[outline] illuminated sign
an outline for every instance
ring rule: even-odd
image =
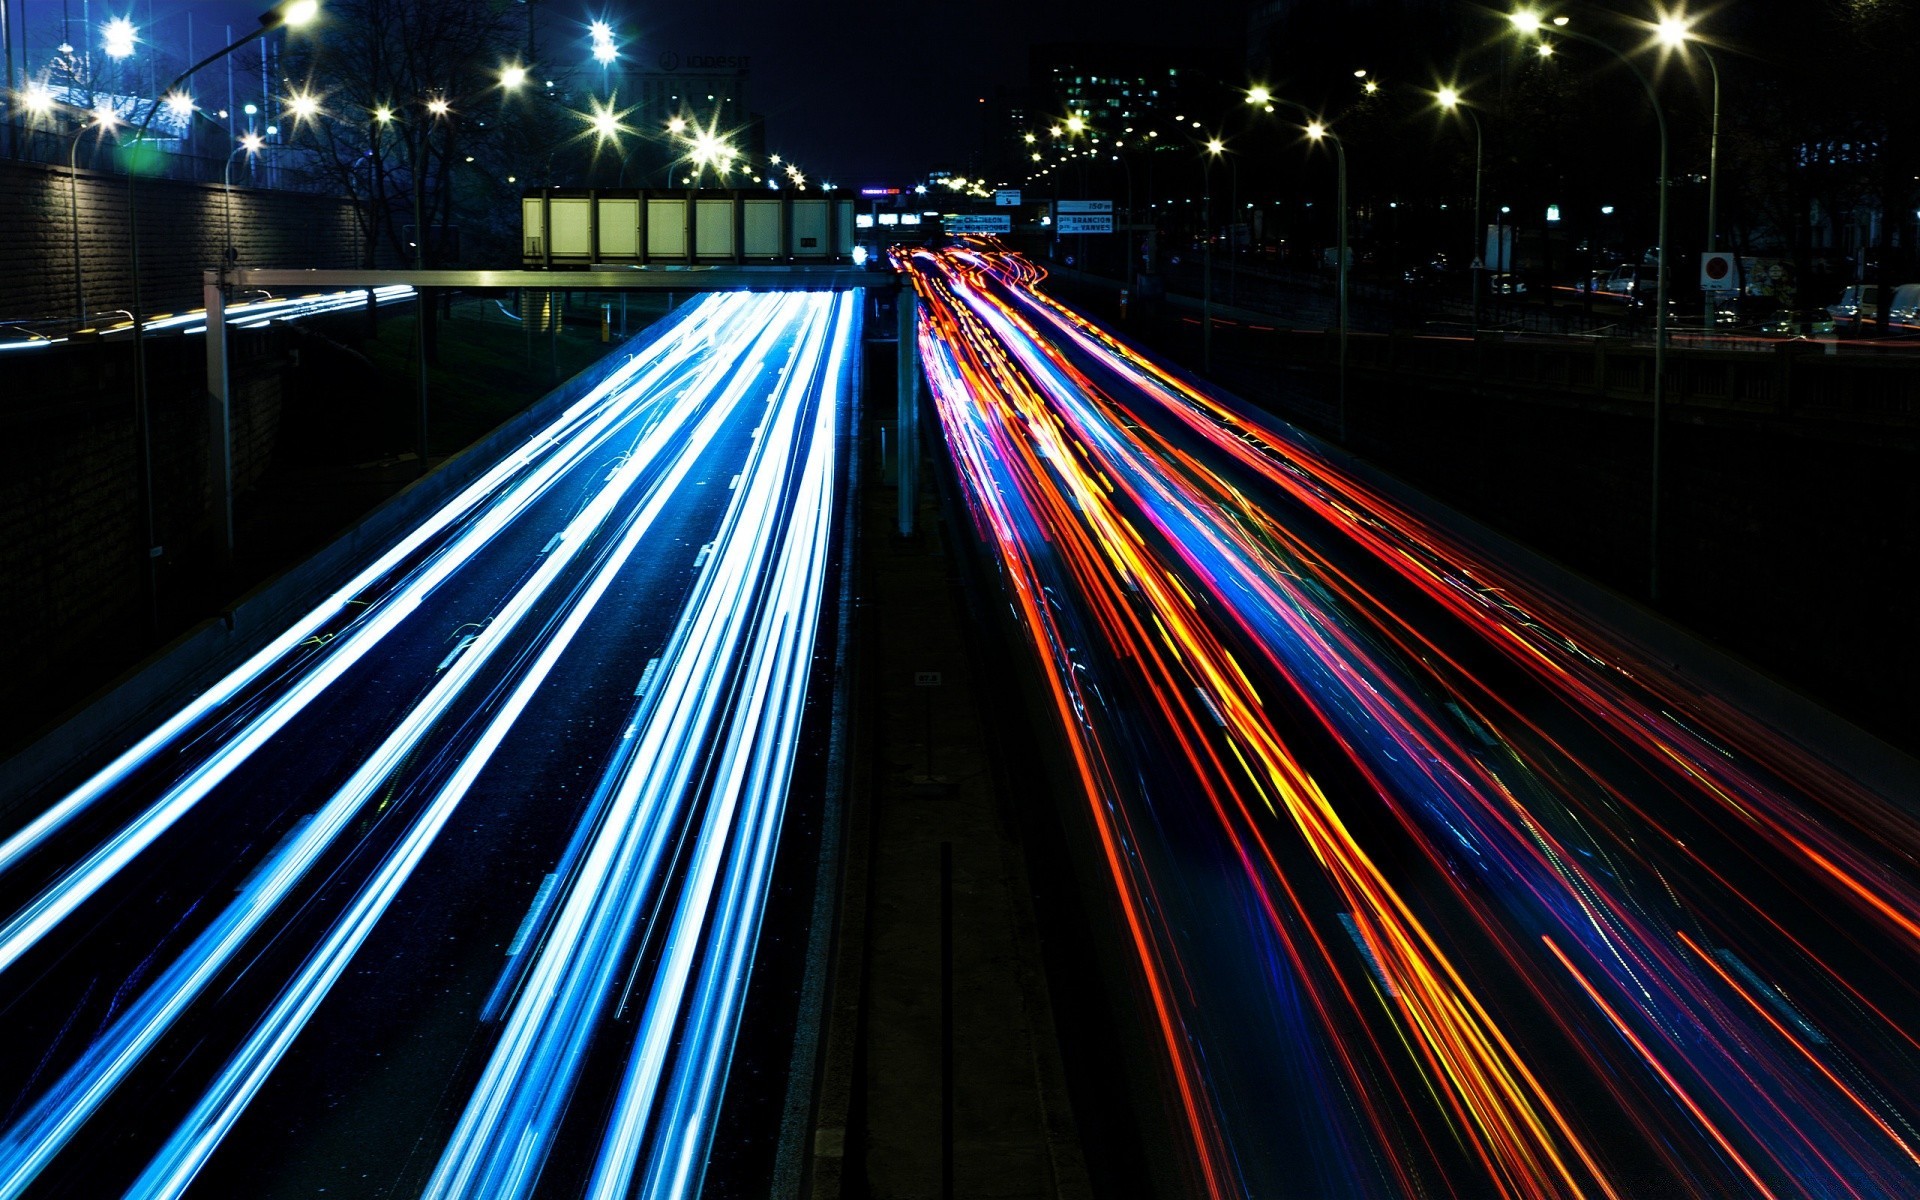
[[[882,213],[878,215],[878,221],[880,225],[897,225],[899,222],[899,215],[894,213]]]
[[[855,223],[857,228],[872,228],[874,224],[874,219],[872,214],[855,214]]]
[[[869,186],[860,189],[860,195],[865,196],[876,197],[901,195],[902,189],[895,187],[887,187]]]
[[[1059,215],[1056,226],[1059,233],[1066,234],[1109,233],[1113,232],[1112,213],[1063,213]]]
[[[961,214],[944,217],[944,228],[951,233],[1009,233],[1011,229],[1011,216],[1004,214]]]

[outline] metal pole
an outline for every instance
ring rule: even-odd
[[[1213,232],[1211,218],[1211,191],[1210,176],[1212,157],[1211,152],[1203,162],[1203,318],[1202,324],[1203,358],[1203,370],[1210,373],[1212,368],[1211,351],[1213,323],[1212,308],[1212,250]]]
[[[1648,568],[1649,599],[1657,602],[1660,596],[1661,568],[1661,512],[1665,363],[1668,335],[1668,287],[1670,268],[1668,253],[1668,210],[1669,134],[1667,122],[1658,94],[1646,75],[1623,53],[1608,43],[1587,35],[1563,28],[1557,35],[1589,44],[1609,53],[1625,65],[1643,87],[1653,108],[1659,135],[1658,217],[1654,373],[1652,389],[1653,425]]]
[[[1703,48],[1702,52],[1708,61],[1712,75],[1713,93],[1708,181],[1709,185],[1707,223],[1707,249],[1709,253],[1717,251],[1717,169],[1721,98],[1721,83],[1716,58]],[[1707,328],[1710,332],[1715,324],[1715,305],[1713,292],[1709,289],[1705,294],[1705,315]],[[1737,270],[1734,277],[1737,286],[1741,280]]]
[[[1482,197],[1483,191],[1484,142],[1482,128],[1476,114],[1470,109],[1465,109],[1472,121],[1475,133],[1475,180],[1473,222],[1470,241],[1470,266],[1471,308],[1473,327],[1477,333],[1480,324],[1483,275],[1484,242]]]
[[[914,534],[917,505],[917,470],[919,450],[917,427],[917,396],[921,374],[917,338],[917,293],[911,284],[903,282],[897,297],[897,382],[896,475],[898,491],[898,532],[901,537],[910,537]]]
[[[222,566],[231,566],[235,544],[234,482],[230,376],[226,326],[224,318],[224,263],[222,269],[205,271],[203,275],[203,299],[206,317],[206,373],[210,404],[210,431],[212,459],[218,474],[222,504]]]
[[[1348,174],[1343,140],[1335,134],[1327,133],[1334,144],[1338,176],[1337,191],[1338,215],[1338,321],[1338,420],[1339,440],[1344,445],[1349,437],[1347,364],[1349,329],[1349,286]]]
[[[141,293],[137,196],[138,162],[130,162],[127,177],[127,218],[132,327],[134,350],[134,399],[137,451],[142,500],[144,562],[151,634],[157,635],[160,626],[156,562],[163,550],[156,542],[156,524],[151,462],[151,433]],[[196,72],[278,27],[277,21],[259,28],[195,64],[177,76],[162,94],[171,94]],[[132,142],[136,155],[159,105],[151,104]]]
[[[72,237],[76,330],[87,326],[87,312],[84,297],[77,191],[77,146],[79,138],[85,130],[84,126],[73,134],[70,146],[70,167],[69,184],[70,218]]]
[[[1233,232],[1242,221],[1243,215],[1238,203],[1237,176],[1237,163],[1229,157],[1230,177],[1230,219],[1227,227],[1229,234],[1229,260],[1228,264],[1230,304],[1237,304],[1237,263],[1239,256],[1238,236]]]

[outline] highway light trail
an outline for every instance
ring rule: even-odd
[[[127,808],[121,792],[139,792],[133,817],[52,879],[4,928],[5,964],[60,951],[42,940],[117,879],[151,847],[168,844],[233,786],[314,734],[307,708],[337,712],[386,662],[406,660],[414,693],[353,761],[230,890],[196,903],[137,989],[130,979],[99,1031],[17,1109],[0,1136],[0,1196],[22,1195],[165,1039],[186,1036],[195,1014],[247,976],[265,998],[200,1091],[126,1194],[147,1197],[185,1194],[396,903],[466,798],[494,765],[529,751],[528,712],[565,709],[553,676],[597,661],[634,621],[606,601],[660,571],[658,524],[704,501],[708,474],[736,471],[714,539],[693,559],[697,577],[677,636],[627,687],[637,696],[628,737],[581,758],[615,779],[580,816],[555,891],[543,888],[501,977],[502,995],[516,994],[494,1061],[513,1060],[512,1041],[543,1022],[547,967],[591,960],[600,974],[561,1000],[564,1049],[485,1075],[469,1113],[507,1095],[545,1122],[512,1136],[546,1136],[560,1120],[584,1049],[612,1038],[608,980],[643,988],[641,953],[660,958],[660,993],[693,991],[693,1004],[659,1006],[643,1036],[675,1046],[665,1075],[674,1103],[651,1104],[662,1056],[649,1056],[620,1104],[622,1143],[608,1180],[632,1176],[645,1146],[705,1162],[778,839],[824,588],[836,469],[835,438],[849,389],[859,298],[799,293],[714,296],[690,307],[663,336],[261,653],[10,841],[8,865],[52,857],[90,807]],[[261,955],[336,891],[343,898],[281,977],[262,976]],[[506,584],[444,654],[435,644],[449,617],[428,614],[459,597],[459,613],[496,578]],[[607,853],[623,813],[636,818],[652,857]],[[517,1141],[509,1174],[525,1189],[537,1183],[540,1163]],[[645,912],[673,931],[663,944],[634,923]],[[457,1133],[447,1160],[476,1153],[474,1138]]]
[[[1036,291],[1033,269],[1014,256],[954,249],[909,260],[928,310],[921,337],[937,409],[980,531],[999,561],[1013,613],[1038,654],[1126,927],[1191,1144],[1197,1185],[1213,1195],[1876,1196],[1920,1193],[1920,1045],[1912,1031],[1920,978],[1920,829],[1911,813],[1727,702],[1703,694],[1633,644],[1359,479],[1298,435],[1198,389]]]

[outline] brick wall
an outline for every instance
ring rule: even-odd
[[[131,294],[131,266],[127,235],[127,181],[124,176],[36,163],[0,161],[0,319],[66,318],[75,312],[73,198],[77,204],[82,281],[88,310],[95,313],[128,308]],[[141,273],[144,306],[153,313],[199,306],[202,271],[217,265],[227,237],[227,197],[222,185],[142,178],[138,185]],[[231,228],[242,266],[306,268],[352,267],[361,263],[361,244],[350,205],[343,198],[235,187],[231,194]]]
[[[0,678],[17,683],[79,671],[98,679],[104,664],[131,661],[151,640],[141,548],[144,535],[129,342],[80,342],[8,358],[0,396],[0,626],[17,634],[0,640]],[[156,563],[163,599],[184,600],[215,554],[217,500],[210,456],[210,409],[204,393],[204,345],[199,338],[157,337],[148,342],[156,542],[165,550]],[[286,360],[283,330],[235,330],[231,343],[236,491],[252,487],[271,462],[281,415]],[[4,713],[6,719],[38,725],[54,712]],[[35,689],[7,687],[0,694],[31,704]]]

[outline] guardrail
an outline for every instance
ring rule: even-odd
[[[1770,353],[1673,347],[1667,356],[1666,405],[1758,417],[1806,418],[1911,429],[1920,419],[1920,364],[1899,355],[1828,354],[1824,343],[1782,342]],[[1356,334],[1349,340],[1348,370],[1363,375],[1451,380],[1472,386],[1632,404],[1652,402],[1653,360],[1651,347],[1608,341],[1566,342],[1484,333],[1477,336],[1441,337],[1413,334]],[[1333,369],[1334,340],[1321,332],[1264,331],[1230,327],[1215,328],[1217,350],[1235,342],[1276,364]]]

